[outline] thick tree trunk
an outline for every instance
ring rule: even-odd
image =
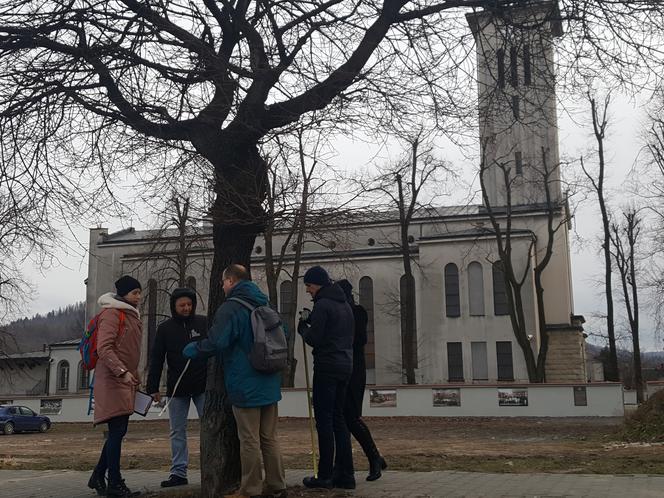
[[[261,205],[265,195],[264,184],[266,168],[254,145],[241,149],[223,148],[223,161],[216,161],[215,203],[212,210],[214,254],[210,279],[209,306],[209,315],[211,319],[224,298],[221,282],[222,271],[231,264],[242,264],[250,270],[250,258],[257,235],[264,230],[264,215]],[[209,361],[205,410],[201,423],[201,496],[205,498],[221,497],[238,486],[241,475],[238,441],[235,422],[224,386],[223,367],[216,357]]]

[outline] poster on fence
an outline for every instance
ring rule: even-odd
[[[42,399],[40,402],[40,415],[57,415],[61,414],[62,408],[62,399]]]
[[[396,390],[386,390],[370,389],[370,406],[379,408],[386,407],[397,407],[397,395]]]
[[[499,406],[511,406],[524,407],[528,406],[528,389],[523,389],[499,388],[498,391],[498,396]]]
[[[447,389],[432,389],[433,393],[433,407],[440,407],[461,406],[461,402],[460,389],[456,388],[451,388]]]

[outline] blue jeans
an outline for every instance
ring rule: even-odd
[[[168,407],[170,426],[170,437],[172,456],[172,463],[170,474],[185,478],[187,477],[188,457],[187,436],[186,432],[187,418],[190,406],[190,401],[194,402],[199,418],[202,417],[205,400],[205,393],[193,396],[179,396],[172,398]]]
[[[323,479],[334,479],[347,480],[354,479],[354,473],[350,435],[344,416],[344,406],[348,379],[341,380],[337,378],[321,375],[314,370],[312,398],[319,444],[319,461],[318,478]]]
[[[108,479],[109,483],[117,484],[121,481],[120,464],[122,441],[127,431],[129,418],[129,414],[112,418],[107,421],[108,427],[108,435],[101,452],[100,458],[94,472],[103,477],[108,470]]]

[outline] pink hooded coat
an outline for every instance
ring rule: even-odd
[[[104,310],[99,317],[97,344],[98,359],[95,371],[94,382],[94,425],[98,424],[118,416],[132,414],[134,409],[135,388],[122,381],[121,377],[127,370],[138,380],[138,366],[140,357],[142,333],[142,323],[137,309],[125,302],[118,300],[113,293],[108,293],[101,296],[98,300],[99,306]],[[120,319],[120,309],[125,313],[123,331],[119,331]]]

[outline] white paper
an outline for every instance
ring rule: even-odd
[[[146,416],[151,405],[153,401],[153,397],[141,391],[136,391],[135,397],[134,412],[142,416]]]

